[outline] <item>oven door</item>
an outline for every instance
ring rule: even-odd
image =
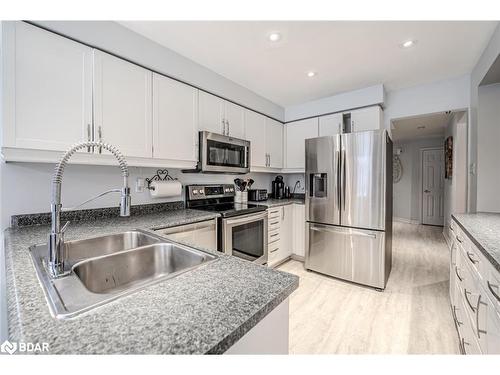
[[[256,214],[252,214],[230,218],[226,218],[222,220],[222,249],[226,254],[231,255],[260,264],[267,264],[268,254],[268,221],[267,210]]]
[[[250,172],[250,141],[243,140],[210,132],[202,131],[200,134],[200,160],[202,172],[237,173],[244,174]]]

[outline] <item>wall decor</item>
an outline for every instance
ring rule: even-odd
[[[450,136],[445,140],[444,148],[445,156],[445,178],[447,179],[451,179],[453,174],[453,138],[454,137]]]
[[[397,155],[393,155],[393,183],[397,183],[401,180],[403,172],[403,168],[401,160],[399,156],[400,155],[395,154]]]

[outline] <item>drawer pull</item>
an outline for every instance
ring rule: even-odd
[[[476,309],[476,328],[477,336],[480,340],[481,336],[481,334],[485,334],[488,333],[484,330],[481,330],[479,327],[479,311],[481,303],[481,295],[479,295],[477,304]]]
[[[472,311],[473,312],[475,313],[476,312],[476,308],[474,307],[473,306],[470,301],[468,297],[469,296],[467,295],[472,293],[466,289],[464,289],[464,296],[467,303],[469,307]]]
[[[474,256],[474,254],[469,252],[466,252],[467,256],[472,263],[475,264],[480,262],[478,260],[473,258]]]
[[[274,222],[270,223],[271,227],[273,225],[279,224],[279,221]]]
[[[273,253],[279,250],[279,248],[276,248],[272,250],[269,252]]]
[[[452,312],[453,316],[454,319],[457,325],[457,326],[464,325],[462,324],[464,323],[459,321],[457,316],[456,313],[456,306],[453,306]]]
[[[271,234],[270,237],[275,237],[279,235],[279,233],[274,233],[276,234]]]
[[[450,229],[453,233],[454,231],[454,230],[452,226],[450,226]]]
[[[458,267],[456,265],[455,267],[455,271],[456,275],[460,282],[464,281],[463,280],[463,278],[459,275],[458,271]]]
[[[492,284],[488,281],[487,280],[487,285],[490,291],[498,302],[500,302],[500,296],[492,289],[494,288],[498,289],[499,287],[498,285]]]
[[[459,243],[463,243],[463,240],[460,239],[458,235],[457,234],[456,238]]]

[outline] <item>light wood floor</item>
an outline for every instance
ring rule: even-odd
[[[393,256],[393,268],[385,291],[381,292],[304,270],[303,263],[291,260],[278,268],[300,276],[300,286],[290,297],[290,354],[296,354],[366,354],[370,353],[389,354],[458,354],[458,339],[449,307],[448,284],[449,277],[448,273],[449,253],[442,234],[442,228],[398,223],[394,223]]]

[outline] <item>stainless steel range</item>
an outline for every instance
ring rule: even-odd
[[[235,189],[233,185],[214,184],[210,185],[187,185],[185,190],[186,194],[186,208],[217,212],[221,215],[218,220],[218,251],[260,264],[267,264],[268,252],[267,246],[268,235],[267,231],[268,221],[266,207],[253,204],[234,203]]]

